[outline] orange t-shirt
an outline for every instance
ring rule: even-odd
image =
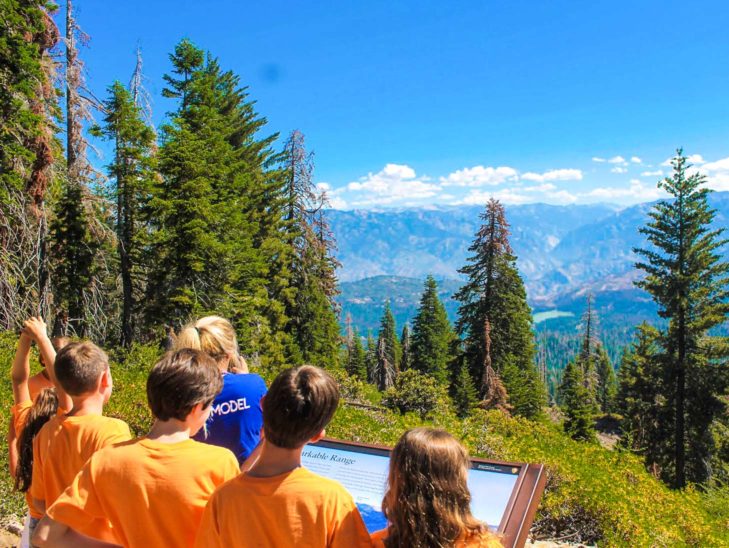
[[[221,486],[214,494],[206,507],[195,544],[197,548],[244,546],[257,547],[333,547],[354,548],[371,546],[368,532],[350,494],[338,482],[319,476],[304,468],[297,468],[290,472],[272,477],[254,477],[245,473]]]
[[[168,443],[142,438],[105,449],[94,454],[71,485],[48,510],[48,516],[83,534],[93,531],[98,523],[108,519],[113,529],[113,538],[103,539],[129,547],[187,547],[192,546],[206,504],[216,487],[239,474],[239,464],[231,450],[190,440]]]
[[[130,440],[131,436],[128,425],[120,420],[99,415],[63,416],[54,416],[44,425],[36,436],[33,443],[33,466],[30,493],[33,498],[44,501],[47,509],[72,482],[87,460],[97,451],[109,445]]]
[[[503,548],[503,545],[495,534],[488,532],[480,534],[472,535],[467,538],[463,535],[456,540],[453,548]],[[387,528],[376,532],[371,535],[372,544],[373,548],[384,548],[384,541],[388,536],[389,532]]]
[[[19,443],[22,432],[27,422],[28,416],[32,408],[33,403],[29,400],[16,404],[11,408],[11,412],[16,439],[16,443],[18,443],[18,451],[19,449]],[[31,517],[39,519],[43,514],[33,503],[33,499],[29,490],[25,492],[26,505],[27,504]]]

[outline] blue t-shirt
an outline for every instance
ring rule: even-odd
[[[207,437],[203,428],[194,436],[195,440],[230,449],[236,456],[241,464],[246,459],[259,442],[263,420],[260,400],[266,394],[267,390],[264,380],[258,374],[235,374],[223,372],[223,389],[213,402],[211,415],[206,425],[207,431]]]

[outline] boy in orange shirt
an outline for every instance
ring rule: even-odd
[[[80,546],[91,539],[85,538],[98,522],[109,521],[112,526],[112,534],[103,540],[128,547],[189,547],[193,544],[205,504],[217,486],[237,475],[239,471],[237,459],[231,450],[198,442],[189,438],[204,426],[210,414],[214,398],[222,390],[222,380],[216,362],[205,353],[189,348],[165,355],[151,370],[147,383],[147,395],[149,406],[156,420],[147,436],[134,441],[107,448],[94,454],[70,486],[49,509],[38,527],[33,542],[40,546]]]
[[[112,389],[112,380],[107,356],[100,348],[89,342],[71,343],[63,348],[53,360],[54,351],[46,333],[45,325],[39,318],[26,322],[26,330],[36,341],[48,367],[49,375],[56,385],[60,409],[71,409],[67,414],[54,417],[43,426],[33,441],[33,462],[30,495],[36,508],[43,513],[70,484],[92,454],[103,447],[131,439],[129,428],[122,420],[102,416],[104,405],[108,402]],[[107,525],[100,522],[96,536],[103,536]],[[35,528],[36,522],[31,522],[31,530]]]
[[[196,548],[245,546],[266,547],[336,547],[353,548],[370,546],[369,535],[351,496],[338,482],[317,475],[301,466],[301,455],[305,443],[319,441],[324,435],[324,429],[337,409],[339,393],[336,381],[326,372],[312,365],[283,371],[273,382],[262,402],[264,431],[259,457],[250,469],[217,489],[207,505],[195,544]]]

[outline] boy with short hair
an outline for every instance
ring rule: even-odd
[[[60,407],[71,411],[52,418],[41,429],[33,441],[33,466],[30,493],[36,508],[45,511],[70,484],[92,454],[109,445],[131,439],[129,428],[123,421],[102,415],[104,405],[108,402],[112,389],[112,381],[107,354],[91,342],[71,343],[64,347],[53,360],[54,351],[42,320],[26,321],[26,331],[36,340],[48,367],[49,375],[56,385]],[[105,523],[99,523],[91,536],[102,537],[109,525]]]
[[[340,483],[317,475],[301,466],[301,454],[306,443],[321,439],[338,406],[339,392],[336,381],[326,372],[313,366],[303,366],[285,371],[274,380],[262,402],[264,434],[258,460],[245,472],[217,489],[206,507],[196,541],[196,548],[243,546],[270,547],[290,546],[355,548],[359,546],[370,546],[369,535],[351,496]]]
[[[49,509],[38,527],[33,542],[40,546],[79,546],[89,541],[87,537],[97,522],[108,520],[112,526],[111,534],[101,540],[127,547],[171,546],[192,547],[206,502],[217,486],[236,476],[239,471],[237,459],[230,450],[194,441],[190,438],[204,425],[211,411],[212,402],[223,386],[216,362],[205,353],[189,348],[165,355],[151,370],[147,383],[147,395],[149,406],[156,420],[146,437],[104,449],[94,454],[70,486]]]

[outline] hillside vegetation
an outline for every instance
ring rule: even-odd
[[[595,543],[602,546],[729,546],[729,496],[719,491],[703,494],[690,488],[684,492],[672,491],[646,472],[638,457],[623,451],[609,451],[597,445],[575,442],[564,435],[558,425],[508,417],[498,411],[478,412],[464,421],[458,420],[446,403],[425,422],[413,414],[402,415],[383,409],[364,409],[344,403],[327,432],[332,437],[349,440],[392,445],[405,429],[424,423],[445,428],[461,439],[473,455],[511,461],[541,462],[547,465],[550,477],[533,532],[537,538],[561,538],[573,542]],[[127,353],[113,355],[114,391],[106,413],[127,421],[135,435],[143,435],[151,420],[146,404],[145,385],[147,373],[160,353],[156,346],[135,346]],[[347,400],[375,404],[377,397],[371,387],[348,377],[343,371],[335,370]],[[6,471],[0,483],[0,517],[20,516],[24,510],[23,498],[13,491]],[[15,335],[6,332],[0,338],[0,362],[9,367],[15,347]],[[12,402],[9,379],[0,386],[2,402]],[[7,425],[10,407],[6,404],[0,410],[0,420]],[[7,450],[3,436],[1,455],[3,469],[7,470]],[[270,382],[273,373],[262,371]]]

